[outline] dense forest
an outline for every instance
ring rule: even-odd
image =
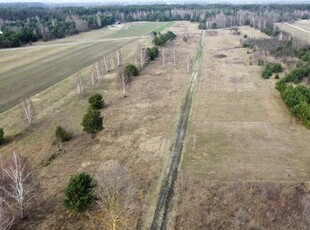
[[[297,19],[308,19],[310,16],[310,5],[205,5],[146,5],[118,6],[75,7],[49,7],[46,5],[31,5],[23,7],[19,7],[8,4],[2,4],[0,7],[0,30],[4,33],[0,35],[0,48],[16,47],[39,40],[48,40],[60,38],[91,30],[98,29],[116,22],[147,21],[163,21],[182,20],[198,22],[201,29],[216,28],[220,28],[232,26],[249,25],[271,34],[276,33],[273,29],[273,22],[289,21],[293,21]]]

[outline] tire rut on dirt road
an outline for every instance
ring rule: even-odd
[[[151,227],[151,230],[167,229],[167,221],[173,195],[175,182],[177,178],[178,170],[180,162],[182,155],[183,148],[183,144],[186,134],[187,126],[190,114],[192,101],[192,97],[196,79],[199,71],[202,53],[203,43],[203,37],[204,33],[202,33],[198,47],[196,51],[194,62],[194,69],[191,75],[190,81],[186,90],[185,98],[182,106],[175,134],[175,138],[174,143],[169,155],[169,162],[166,171],[166,173],[162,181],[158,200],[156,206]]]

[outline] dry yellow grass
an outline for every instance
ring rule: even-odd
[[[309,168],[310,158],[310,131],[306,129],[292,117],[280,98],[274,87],[275,79],[264,80],[261,76],[261,69],[254,61],[259,51],[247,53],[248,49],[240,48],[240,40],[245,33],[249,36],[258,37],[256,30],[248,27],[240,29],[241,36],[234,35],[228,30],[217,30],[217,36],[206,36],[202,69],[196,87],[190,122],[187,133],[183,159],[176,185],[173,206],[170,217],[169,229],[293,229],[307,229],[309,225],[310,215],[308,207],[310,202],[309,189],[310,172]],[[266,57],[271,62],[274,58]],[[217,58],[221,53],[223,58]],[[248,64],[253,60],[253,65]]]
[[[310,41],[310,21],[306,20],[300,20],[302,21],[297,21],[291,24],[283,23],[277,23],[276,26],[280,28],[278,29],[285,31],[289,33],[294,37],[296,37],[301,40],[308,42]],[[306,31],[302,31],[302,30],[306,30]],[[306,32],[307,30],[309,32]],[[297,27],[299,28],[296,28]]]
[[[217,36],[207,36],[204,54],[204,63],[197,87],[193,109],[186,144],[183,168],[194,174],[213,180],[252,180],[275,181],[308,180],[310,175],[310,171],[307,166],[310,162],[310,158],[307,153],[310,149],[310,132],[294,121],[274,88],[274,80],[267,81],[261,78],[261,69],[257,64],[249,65],[251,55],[247,54],[247,49],[241,48],[235,48],[239,42],[240,36],[232,35],[228,30],[219,30]],[[215,58],[219,54],[225,54],[226,58]],[[248,31],[249,34],[254,34],[256,30],[252,29],[254,32]]]
[[[36,176],[41,185],[41,190],[37,192],[37,206],[30,211],[28,220],[16,226],[16,229],[97,229],[103,225],[96,220],[98,213],[96,209],[90,211],[90,215],[82,216],[69,215],[62,206],[63,191],[71,175],[81,171],[95,173],[97,169],[110,160],[118,161],[128,169],[135,182],[142,191],[142,197],[145,203],[141,210],[143,216],[141,222],[148,224],[148,210],[153,204],[153,198],[156,194],[158,181],[161,176],[162,168],[166,163],[166,156],[174,136],[174,126],[178,115],[179,105],[183,95],[189,75],[186,71],[184,61],[187,52],[194,53],[199,37],[193,35],[187,44],[183,44],[181,36],[177,38],[173,45],[179,48],[178,56],[179,62],[176,68],[172,66],[172,55],[168,56],[167,68],[162,67],[160,58],[150,64],[142,71],[141,75],[132,81],[129,91],[129,97],[124,99],[116,82],[115,72],[108,74],[95,90],[87,86],[85,98],[78,98],[75,94],[73,84],[76,74],[71,76],[33,97],[34,105],[37,113],[35,124],[30,129],[22,117],[19,105],[0,115],[1,120],[7,134],[12,135],[18,134],[14,141],[0,148],[2,159],[11,156],[13,146],[18,148],[23,156],[27,157],[36,168]],[[107,105],[102,111],[104,115],[104,130],[98,134],[96,139],[91,139],[89,135],[82,133],[81,120],[88,107],[87,97],[94,92],[102,93]],[[61,125],[74,133],[73,140],[64,144],[64,151],[49,165],[44,167],[42,163],[46,161],[55,151],[55,146],[52,145],[54,132],[56,125]],[[122,48],[122,53],[127,55],[125,61],[134,63],[133,55],[137,46],[138,41]],[[90,66],[78,72],[87,84],[90,68]],[[140,44],[150,45],[149,39],[140,39]],[[171,51],[172,47],[168,46],[165,52]]]

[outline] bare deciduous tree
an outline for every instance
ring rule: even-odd
[[[144,48],[139,45],[138,44],[137,50],[135,55],[135,59],[136,65],[139,69],[140,70],[142,70],[148,62],[149,60],[147,53],[145,48]]]
[[[121,66],[122,62],[122,57],[121,52],[119,49],[116,53],[117,61],[117,66]]]
[[[120,229],[124,230],[129,229],[134,229],[137,227],[137,223],[139,211],[139,191],[134,184],[130,178],[128,170],[126,169],[117,162],[113,163],[109,167],[102,172],[97,172],[98,190],[99,200],[98,202],[101,208],[102,215],[101,216],[102,221],[111,229],[114,230]]]
[[[110,61],[109,63],[110,58],[109,60],[106,54],[105,56],[104,54],[103,61],[105,67],[105,71],[108,72],[110,71]]]
[[[80,76],[78,76],[75,80],[75,88],[78,95],[81,96],[84,94],[84,86],[82,80]]]
[[[35,112],[34,111],[34,107],[32,101],[27,97],[22,100],[22,106],[25,116],[25,117],[30,125],[33,123],[34,116]]]
[[[0,197],[0,229],[2,230],[6,230],[10,229],[13,223],[15,218],[14,217],[11,212],[12,211],[10,205],[5,201],[3,197]]]
[[[29,202],[32,198],[31,193],[33,189],[31,185],[31,172],[28,165],[26,160],[22,158],[19,154],[14,151],[13,156],[9,165],[3,168],[2,172],[4,181],[0,188],[8,198],[9,198],[13,201],[11,205],[13,211],[17,212],[20,219],[23,219],[25,215],[25,207]]]
[[[90,75],[90,81],[91,87],[95,88],[96,87],[98,83],[98,79],[96,74],[94,70],[95,69],[92,69]]]
[[[127,89],[128,85],[130,82],[130,75],[125,72],[123,67],[120,67],[117,76],[122,88],[123,96],[123,97],[127,97]]]

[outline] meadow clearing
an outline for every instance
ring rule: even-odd
[[[244,34],[258,38],[267,36],[250,27],[241,27],[239,35],[235,35],[229,30],[208,31],[206,35],[203,56],[203,63],[196,87],[190,122],[187,133],[183,159],[179,175],[171,224],[171,228],[180,229],[197,229],[206,228],[210,229],[245,228],[276,229],[280,226],[286,226],[285,229],[305,229],[308,222],[302,213],[308,210],[305,200],[309,199],[309,185],[310,171],[308,166],[310,162],[310,131],[292,117],[274,87],[276,79],[264,80],[261,76],[262,68],[256,64],[259,57],[273,62],[272,57],[260,56],[258,50],[250,50],[242,47],[240,41]],[[278,202],[283,202],[281,206],[277,206]]]
[[[309,42],[310,40],[310,21],[308,20],[299,20],[301,21],[296,21],[293,23],[276,23],[276,26],[280,28],[278,29],[285,31],[289,33],[294,37],[298,37],[297,38],[306,42]]]

